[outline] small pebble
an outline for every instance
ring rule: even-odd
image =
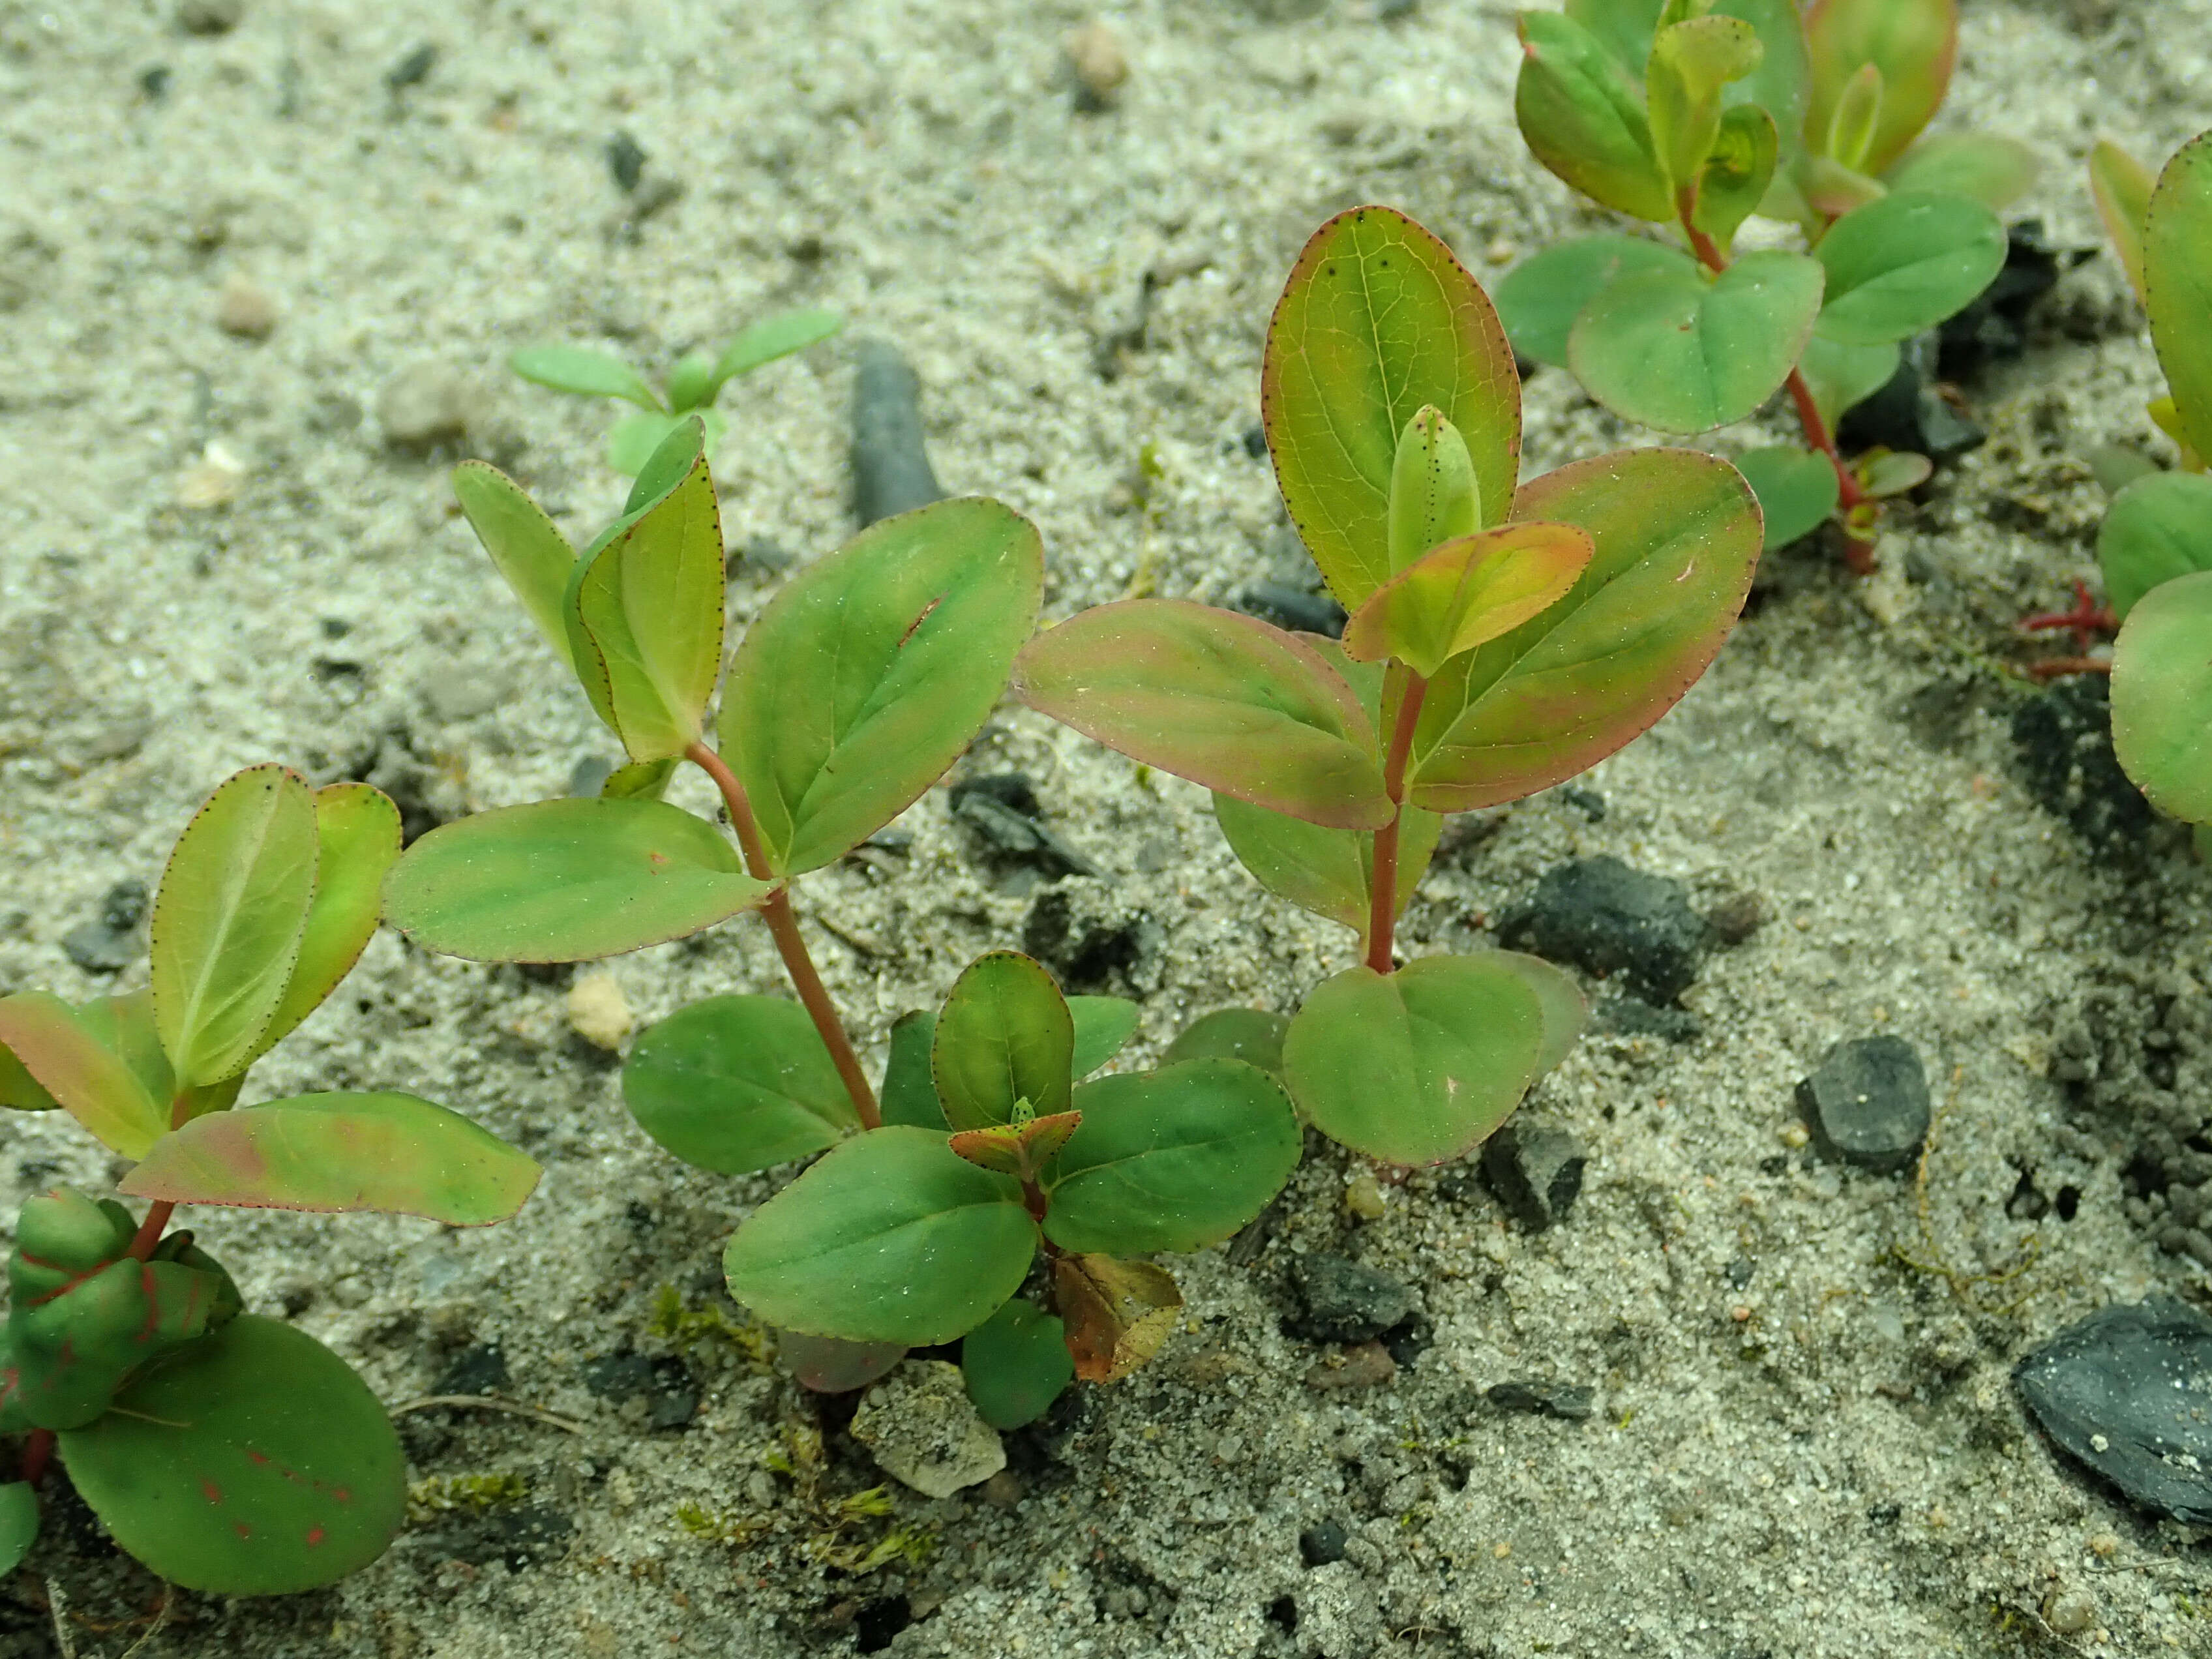
[[[1316,1363],[1304,1378],[1309,1387],[1322,1391],[1355,1390],[1384,1385],[1394,1378],[1399,1366],[1389,1351],[1381,1342],[1368,1342],[1348,1348],[1339,1354]]]
[[[1309,1568],[1321,1567],[1342,1560],[1346,1556],[1348,1534],[1344,1523],[1334,1518],[1328,1518],[1304,1529],[1298,1539],[1301,1557]]]
[[[1923,1066],[1916,1049],[1900,1037],[1886,1036],[1848,1040],[1832,1048],[1817,1069],[1797,1085],[1796,1100],[1812,1136],[1824,1154],[1867,1169],[1887,1172],[1901,1171],[1914,1162],[1929,1130],[1931,1109]]]
[[[224,283],[217,302],[216,319],[219,329],[234,337],[256,341],[264,340],[273,332],[278,319],[274,301],[265,291],[235,272]]]
[[[2076,1588],[2057,1584],[2045,1597],[2042,1606],[2042,1617],[2052,1631],[2063,1637],[2086,1633],[2094,1625],[2096,1615],[2096,1604],[2085,1590]]]
[[[648,154],[628,131],[617,131],[605,142],[605,152],[611,179],[624,194],[634,193],[641,182]]]
[[[925,1496],[940,1498],[988,1480],[1005,1468],[1007,1462],[1000,1438],[981,1418],[968,1395],[959,1368],[939,1360],[908,1360],[867,1390],[851,1421],[850,1432],[885,1472]]]
[[[470,380],[459,372],[444,364],[426,361],[410,364],[396,373],[384,384],[377,399],[377,416],[386,443],[398,447],[419,450],[465,435],[471,422],[474,396]]]
[[[1483,1145],[1480,1166],[1486,1182],[1509,1212],[1530,1232],[1540,1231],[1566,1218],[1579,1194],[1587,1156],[1577,1137],[1565,1128],[1553,1124],[1515,1120],[1509,1122]]]
[[[1755,934],[1766,921],[1765,905],[1759,893],[1747,890],[1733,893],[1719,901],[1706,912],[1706,921],[1717,939],[1724,945],[1733,946],[1741,945]]]
[[[1398,1279],[1340,1255],[1316,1255],[1304,1257],[1294,1270],[1295,1287],[1303,1308],[1302,1317],[1295,1322],[1297,1334],[1312,1341],[1352,1344],[1365,1343],[1410,1319],[1417,1310],[1412,1291]]]
[[[2014,1373],[2014,1386],[2039,1427],[2059,1448],[2149,1513],[2196,1526],[2212,1526],[2212,1422],[2203,1407],[2203,1379],[2212,1373],[2212,1319],[2178,1299],[2154,1298],[2138,1305],[2112,1304],[2069,1328],[2022,1359]]]
[[[851,460],[855,515],[861,526],[939,501],[944,494],[929,461],[924,441],[919,376],[896,347],[880,340],[863,340],[855,347],[858,362],[852,410]]]
[[[385,76],[386,86],[392,92],[397,93],[422,82],[428,77],[439,58],[440,50],[435,43],[423,42],[416,46],[392,64]]]
[[[179,475],[175,483],[175,500],[179,507],[190,511],[210,511],[229,505],[240,494],[247,470],[245,462],[226,446],[216,441],[207,445],[200,459]]]
[[[595,1047],[611,1053],[617,1052],[633,1029],[634,1018],[623,992],[611,974],[603,969],[580,976],[567,993],[566,1012],[570,1027],[579,1037]]]
[[[175,13],[179,25],[188,33],[204,35],[225,34],[235,28],[244,18],[244,0],[180,0]]]
[[[1492,1407],[1502,1411],[1553,1417],[1565,1420],[1583,1421],[1594,1415],[1594,1390],[1589,1386],[1517,1380],[1498,1383],[1486,1391],[1486,1397]]]
[[[1095,112],[1109,108],[1129,76],[1129,64],[1117,34],[1102,22],[1091,21],[1073,32],[1065,41],[1066,58],[1076,84],[1079,107]]]
[[[1654,1006],[1672,1005],[1693,980],[1709,933],[1705,920],[1690,907],[1682,883],[1632,868],[1609,855],[1566,863],[1545,872],[1530,898],[1500,921],[1499,942],[1600,975],[1619,975],[1625,988]]]
[[[1362,1172],[1346,1184],[1344,1200],[1346,1210],[1354,1216],[1364,1220],[1379,1220],[1388,1212],[1388,1202],[1380,1183],[1371,1172]]]
[[[1348,618],[1344,608],[1327,593],[1316,593],[1280,583],[1262,580],[1246,587],[1235,601],[1237,609],[1290,631],[1340,638]]]

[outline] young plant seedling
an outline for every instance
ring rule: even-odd
[[[1876,501],[1918,486],[1930,473],[1926,458],[1881,452],[1847,464],[1832,435],[1841,412],[1886,385],[1899,368],[1900,343],[1954,314],[1981,292],[2003,265],[2007,240],[1995,213],[2033,180],[2034,157],[2012,140],[1972,133],[1914,143],[1942,103],[1956,52],[1955,0],[1817,0],[1802,16],[1795,0],[1568,0],[1565,13],[1524,12],[1516,114],[1529,148],[1551,171],[1598,203],[1673,231],[1680,243],[1611,233],[1560,244],[1526,261],[1501,284],[1498,305],[1522,356],[1570,369],[1593,398],[1623,417],[1671,433],[1694,434],[1747,417],[1786,386],[1809,447],[1754,450],[1741,462],[1763,506],[1768,548],[1796,539],[1841,509],[1852,568],[1869,571]],[[1810,250],[1734,251],[1737,232],[1753,213],[1796,222]]]
[[[1572,981],[1545,962],[1505,951],[1395,961],[1393,928],[1436,846],[1442,816],[1512,801],[1576,776],[1652,725],[1705,671],[1740,611],[1760,547],[1759,511],[1741,476],[1718,458],[1674,448],[1625,452],[1571,465],[1517,489],[1521,401],[1513,355],[1487,296],[1435,236],[1393,210],[1366,206],[1333,218],[1306,245],[1275,311],[1264,355],[1263,419],[1288,513],[1351,619],[1340,644],[1188,601],[1138,599],[1079,612],[1024,647],[1015,685],[1030,706],[1145,763],[1207,786],[1230,846],[1263,887],[1361,933],[1365,961],[1319,986],[1282,1035],[1280,1062],[1292,1096],[1313,1124],[1347,1146],[1394,1164],[1429,1164],[1461,1155],[1487,1136],[1573,1043],[1584,1009]],[[1184,1035],[1197,1050],[1266,1055],[1273,1036],[1264,1018],[1233,1010]]]
[[[713,406],[726,382],[836,335],[843,325],[842,318],[821,310],[797,310],[771,316],[744,329],[715,351],[694,352],[679,358],[658,392],[636,368],[609,353],[573,344],[538,346],[516,351],[509,365],[521,377],[541,386],[576,395],[620,399],[638,406],[617,422],[608,438],[609,463],[618,471],[634,476],[687,416],[696,415],[704,422],[708,452],[714,450],[726,429],[726,420]]]
[[[1034,628],[1042,579],[1042,544],[1029,522],[994,501],[953,499],[882,521],[795,575],[763,609],[723,669],[725,549],[699,420],[688,417],[640,473],[623,514],[580,556],[516,484],[479,462],[456,470],[454,489],[486,549],[630,758],[595,799],[550,800],[479,813],[434,830],[410,846],[386,883],[386,916],[427,949],[475,960],[550,963],[595,959],[690,935],[750,909],[765,920],[800,1001],[729,999],[730,1042],[767,1069],[769,1091],[714,1103],[696,1126],[668,1115],[647,1126],[678,1155],[728,1170],[757,1169],[817,1152],[880,1120],[876,1097],[805,944],[788,893],[796,878],[834,862],[909,806],[964,750],[1005,691],[1014,652]],[[689,760],[720,789],[736,847],[712,823],[659,799],[675,767]]]
[[[0,1488],[0,1559],[10,1571],[36,1535],[36,1487],[54,1455],[120,1546],[166,1579],[211,1594],[273,1594],[330,1583],[381,1555],[405,1515],[404,1458],[386,1414],[368,1387],[337,1356],[288,1323],[244,1313],[230,1276],[170,1221],[179,1205],[418,1214],[455,1225],[485,1224],[514,1214],[538,1181],[537,1164],[459,1115],[406,1093],[326,1091],[235,1108],[250,1066],[321,1004],[349,971],[378,924],[380,884],[400,851],[400,815],[383,794],[358,782],[313,789],[283,767],[263,764],[236,774],[216,789],[183,833],[164,871],[153,914],[149,986],[76,1006],[39,991],[0,999],[0,1104],[22,1110],[63,1109],[131,1167],[118,1190],[150,1201],[142,1218],[64,1188],[27,1202],[19,1215],[0,1378],[0,1431],[27,1431],[17,1484]]]
[[[774,1327],[847,1345],[878,1344],[880,1373],[906,1348],[961,1340],[968,1390],[986,1421],[1007,1429],[1041,1416],[1071,1379],[1115,1381],[1152,1357],[1171,1330],[1182,1300],[1170,1275],[1140,1256],[1196,1249],[1225,1238],[1255,1217],[1285,1182],[1301,1152],[1301,1131],[1283,1087],[1261,1068],[1235,1058],[1186,1059],[1150,1072],[1084,1079],[1111,1059],[1135,1028],[1137,1007],[1115,997],[1065,998],[1043,967],[1020,954],[991,953],[964,970],[938,1016],[910,1015],[896,1028],[884,1083],[884,1127],[842,1142],[745,1220],[725,1251],[731,1294]],[[727,1009],[706,1002],[678,1013],[642,1040],[624,1080],[642,1122],[675,1106],[700,1116],[761,1085],[767,1066],[739,1052]],[[1050,1274],[1044,1305],[1019,1296],[1041,1249]],[[708,1054],[744,1074],[734,1090],[722,1085]]]

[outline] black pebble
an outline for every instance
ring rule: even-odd
[[[1836,432],[1839,445],[1849,453],[1879,447],[1925,455],[1938,462],[1968,453],[1987,441],[1984,429],[1959,415],[1935,389],[1938,343],[1933,331],[1905,343],[1899,368],[1887,384],[1844,413]]]
[[[507,1387],[511,1377],[502,1349],[496,1343],[471,1345],[454,1356],[429,1392],[437,1395],[476,1395],[494,1394]]]
[[[420,83],[428,78],[440,57],[440,49],[434,42],[419,43],[395,63],[386,74],[386,87],[396,93]]]
[[[1100,874],[1094,866],[1043,823],[1041,807],[1030,781],[1021,774],[1002,774],[963,780],[948,791],[951,816],[975,832],[993,854],[1004,860],[1030,865],[1048,877]]]
[[[2049,242],[2041,220],[2030,218],[2008,228],[2006,264],[1980,295],[1939,326],[1939,373],[1945,380],[1963,381],[1974,378],[1989,367],[2019,358],[2027,349],[2029,313],[2066,271],[2094,254],[2093,251],[2061,248]]]
[[[1371,1340],[1416,1316],[1416,1304],[1411,1290],[1396,1279],[1342,1256],[1323,1255],[1304,1257],[1294,1270],[1294,1287],[1301,1307],[1293,1326],[1296,1334],[1312,1341],[1356,1344]]]
[[[1298,1540],[1301,1557],[1309,1568],[1324,1566],[1342,1560],[1345,1557],[1347,1540],[1346,1528],[1340,1522],[1330,1517],[1302,1530]]]
[[[1593,1029],[1605,1034],[1626,1036],[1656,1036],[1677,1043],[1694,1041],[1703,1035],[1703,1023],[1684,1008],[1656,1006],[1635,997],[1622,996],[1600,1001],[1593,1012]]]
[[[1549,1416],[1565,1420],[1583,1421],[1594,1415],[1594,1390],[1587,1385],[1561,1384],[1530,1380],[1515,1380],[1498,1383],[1486,1390],[1486,1397],[1492,1407],[1498,1411]]]
[[[1237,597],[1236,608],[1287,630],[1340,638],[1348,619],[1347,612],[1332,597],[1273,582],[1258,582],[1249,586]]]
[[[605,142],[605,153],[611,175],[619,189],[626,195],[634,192],[639,185],[648,155],[628,131],[617,131]]]
[[[2106,851],[2120,850],[2139,842],[2155,820],[2148,803],[2120,769],[2112,749],[2108,681],[2100,674],[2069,677],[2020,705],[2012,717],[2011,732],[2023,777],[2030,793],[2049,811],[2066,821],[2082,838]]]
[[[1893,1173],[1913,1164],[1930,1126],[1930,1103],[1923,1063],[1911,1043],[1891,1035],[1840,1042],[1828,1051],[1817,1069],[1796,1086],[1796,1100],[1817,1146],[1825,1154],[1871,1170]]]
[[[2057,1445],[2151,1513],[2196,1526],[2212,1526],[2212,1399],[2205,1391],[2212,1372],[2212,1319],[2177,1300],[2155,1298],[2136,1306],[2112,1305],[2081,1322],[2023,1359],[2014,1371],[2014,1385],[2038,1424]]]
[[[890,516],[934,502],[945,495],[928,459],[925,445],[919,376],[896,347],[881,339],[859,342],[852,412],[851,460],[855,515],[863,527]]]
[[[1507,1210],[1529,1231],[1540,1231],[1566,1218],[1578,1196],[1588,1158],[1576,1136],[1559,1126],[1510,1120],[1483,1145],[1480,1166],[1486,1182]]]
[[[1611,856],[1602,856],[1557,866],[1542,876],[1532,897],[1501,921],[1500,942],[1601,975],[1621,975],[1628,988],[1650,1004],[1671,1005],[1693,979],[1709,933],[1705,921],[1691,907],[1681,883],[1634,870]]]
[[[88,973],[114,974],[130,967],[146,953],[138,930],[148,909],[149,894],[143,882],[128,878],[113,885],[102,898],[100,919],[70,930],[61,941],[63,950],[75,965]]]

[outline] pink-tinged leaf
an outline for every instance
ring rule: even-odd
[[[858,1389],[889,1373],[909,1352],[905,1346],[894,1343],[864,1343],[780,1330],[776,1332],[776,1361],[805,1389],[817,1393],[838,1394]]]
[[[2141,162],[2109,140],[2100,140],[2092,151],[2089,166],[2092,191],[2100,218],[2139,300],[2146,294],[2143,249],[2150,200],[2157,183],[2154,175]]]
[[[126,1158],[140,1158],[167,1132],[168,1118],[167,1103],[157,1100],[125,1059],[101,1042],[78,1012],[50,994],[31,991],[0,1000],[0,1040],[35,1081],[103,1144]]]
[[[1082,612],[1033,639],[1016,660],[1015,690],[1030,707],[1132,757],[1228,795],[1311,823],[1346,829],[1377,829],[1393,811],[1376,759],[1374,731],[1353,690],[1310,645],[1257,619],[1185,601],[1120,601]]]
[[[1447,664],[1431,684],[1415,741],[1409,800],[1434,811],[1472,811],[1517,799],[1575,776],[1646,730],[1687,690],[1715,657],[1746,598],[1762,541],[1759,513],[1747,484],[1729,464],[1698,452],[1650,448],[1604,456],[1564,467],[1524,487],[1516,502],[1516,519],[1577,524],[1592,535],[1595,554],[1569,595],[1516,630]]]
[[[1816,0],[1805,19],[1811,64],[1811,94],[1806,126],[1808,143],[1822,151],[1853,78],[1869,64],[1879,70],[1882,84],[1881,105],[1867,140],[1864,170],[1877,174],[1901,156],[1943,103],[1956,58],[1958,24],[1956,0]]]
[[[312,1094],[199,1118],[163,1139],[118,1187],[127,1194],[173,1202],[322,1212],[368,1212],[420,1215],[455,1225],[482,1225],[513,1216],[534,1189],[541,1172],[536,1162],[459,1115],[408,1094],[380,1092]]]
[[[1262,415],[1280,488],[1292,520],[1340,603],[1354,609],[1392,574],[1389,504],[1401,437],[1425,404],[1437,408],[1464,439],[1474,471],[1478,527],[1504,520],[1517,474],[1520,437],[1519,382],[1511,351],[1489,298],[1437,237],[1401,213],[1367,206],[1340,214],[1317,230],[1294,265],[1270,325],[1262,374]]]
[[[1395,657],[1425,678],[1433,676],[1446,660],[1520,627],[1566,594],[1591,560],[1595,547],[1589,532],[1571,525],[1522,523],[1464,538],[1437,548],[1376,592],[1350,621],[1344,633],[1345,648],[1356,659],[1373,661]]]

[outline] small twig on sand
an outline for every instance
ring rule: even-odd
[[[423,1397],[392,1408],[391,1414],[395,1417],[422,1410],[435,1408],[473,1408],[490,1410],[524,1417],[581,1436],[588,1431],[585,1426],[578,1422],[538,1408],[490,1395],[450,1395]]]

